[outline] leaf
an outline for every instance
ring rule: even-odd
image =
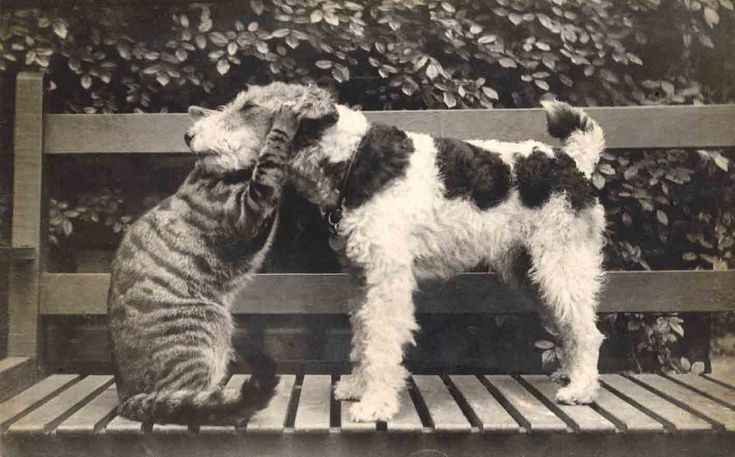
[[[236,53],[238,48],[236,43],[234,42],[230,42],[227,46],[227,53],[232,56],[234,56]]]
[[[516,62],[512,59],[507,57],[503,57],[499,59],[498,58],[498,62],[502,67],[507,68],[516,68],[517,66]]]
[[[273,36],[277,38],[282,38],[288,35],[290,31],[289,30],[288,28],[280,28],[282,29],[278,29],[273,32],[272,33]]]
[[[230,64],[228,60],[223,58],[218,61],[216,68],[220,75],[224,75],[228,72],[230,68]]]
[[[414,71],[418,71],[420,69],[424,67],[428,60],[428,56],[424,55],[423,55],[417,59],[414,64],[413,69]]]
[[[431,80],[435,79],[438,75],[439,72],[438,69],[434,63],[431,63],[427,66],[426,71],[426,76]]]
[[[65,39],[67,35],[67,27],[66,23],[60,20],[55,20],[53,23],[52,27],[55,34],[60,37],[60,38]]]
[[[725,8],[729,10],[733,10],[733,2],[732,4],[731,0],[719,0],[720,4]]]
[[[160,72],[156,74],[156,79],[162,87],[163,86],[167,86],[170,81],[170,79],[169,75],[165,72]]]
[[[264,10],[264,6],[261,0],[253,0],[249,3],[251,4],[251,8],[256,15],[260,15],[262,14]]]
[[[544,51],[549,51],[551,50],[551,46],[544,42],[540,41],[537,41],[534,43],[537,48]]]
[[[448,108],[452,108],[456,106],[457,102],[455,97],[452,93],[448,92],[444,92],[443,97],[444,102]]]
[[[727,172],[729,167],[729,159],[721,154],[719,151],[715,151],[711,153],[710,154],[710,155],[718,167]]]
[[[697,259],[697,255],[695,253],[691,252],[686,252],[682,255],[682,259],[686,261],[694,261]]]
[[[605,181],[604,177],[600,174],[596,172],[592,174],[592,181],[594,186],[598,189],[603,189],[605,185]]]
[[[660,209],[656,211],[657,220],[663,225],[668,225],[668,218],[665,212]]]
[[[681,367],[684,373],[685,373],[689,372],[691,368],[691,364],[689,360],[685,357],[681,357],[680,360]]]
[[[669,322],[669,325],[672,331],[679,335],[680,337],[684,337],[684,330],[680,324],[679,323],[672,320],[672,321]]]
[[[310,21],[313,23],[317,23],[322,21],[324,17],[322,10],[318,9],[311,12],[310,17]]]
[[[470,27],[469,32],[474,35],[481,33],[483,29],[482,25],[474,24]]]
[[[491,34],[487,34],[482,36],[478,39],[478,44],[487,44],[495,42],[497,39],[497,35]]]
[[[638,170],[637,166],[633,165],[632,165],[625,170],[624,175],[625,180],[629,180],[634,177],[638,175]]]
[[[697,36],[701,44],[705,46],[706,47],[714,49],[714,44],[711,38],[707,35],[703,33],[698,33]]]
[[[211,41],[216,45],[222,47],[228,44],[228,41],[226,37],[223,33],[216,31],[218,32],[212,32],[209,36]]]
[[[452,13],[454,13],[456,10],[454,6],[447,2],[441,2],[441,7],[446,11]]]
[[[710,7],[704,7],[704,15],[705,21],[710,28],[712,28],[719,23],[720,17],[716,10]]]
[[[333,62],[328,60],[319,60],[315,62],[315,64],[318,68],[326,70],[332,68],[333,64]]]
[[[534,343],[535,347],[539,349],[546,350],[553,348],[555,345],[551,342],[547,340],[539,340]]]
[[[606,163],[601,163],[598,168],[601,173],[608,175],[615,175],[615,170],[610,164]]]
[[[643,65],[643,61],[642,60],[639,56],[633,53],[628,52],[627,55],[628,58],[630,62],[632,62],[638,65]]]
[[[548,91],[550,88],[549,84],[545,81],[540,79],[538,79],[534,80],[534,82],[539,88],[545,91]]]
[[[499,95],[496,90],[492,88],[487,86],[483,86],[482,89],[483,93],[489,98],[493,100],[497,100],[499,99]]]
[[[673,95],[675,93],[675,89],[674,85],[670,82],[666,81],[662,81],[661,84],[661,89],[669,96]]]
[[[92,85],[92,79],[90,75],[86,74],[81,77],[80,83],[81,81],[81,86],[85,89],[89,89]]]

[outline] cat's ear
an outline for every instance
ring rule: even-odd
[[[188,108],[188,114],[193,120],[197,120],[208,115],[214,111],[195,105],[193,105]]]

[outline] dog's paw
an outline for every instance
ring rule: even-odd
[[[355,376],[350,376],[348,377],[344,377],[337,382],[334,389],[334,398],[337,400],[358,400],[362,398],[364,391],[364,384]]]
[[[385,398],[378,398],[374,396],[366,397],[362,400],[354,404],[350,408],[350,419],[355,422],[363,422],[386,421],[390,420],[397,413],[399,408],[398,401]]]
[[[593,402],[598,394],[599,385],[596,381],[589,383],[572,383],[558,390],[556,396],[556,402],[563,404],[572,405],[589,404]]]

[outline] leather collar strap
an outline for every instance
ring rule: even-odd
[[[326,220],[332,235],[336,235],[338,232],[339,223],[342,217],[342,212],[345,196],[346,185],[347,185],[357,154],[357,149],[352,154],[342,178],[336,206],[335,206],[326,211]]]

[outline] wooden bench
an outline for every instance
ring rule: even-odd
[[[116,398],[111,375],[52,374],[13,396],[22,386],[16,385],[0,401],[0,433],[3,455],[362,455],[585,455],[619,455],[644,450],[654,455],[723,455],[724,449],[735,449],[735,389],[733,381],[706,376],[604,375],[601,398],[593,406],[560,406],[552,401],[555,386],[543,375],[446,375],[413,375],[399,415],[388,424],[359,424],[348,422],[342,412],[344,405],[331,399],[330,390],[338,375],[283,375],[277,398],[244,428],[156,426],[149,430],[115,415]],[[0,387],[13,379],[34,380],[27,367],[44,369],[40,320],[57,316],[105,316],[108,273],[46,273],[44,157],[62,154],[157,154],[186,153],[182,135],[190,121],[185,114],[85,115],[43,114],[43,80],[40,74],[22,73],[17,77],[14,154],[14,198],[12,240],[17,249],[0,252],[1,258],[10,262],[8,359],[0,364]],[[714,106],[589,108],[589,112],[604,127],[610,149],[735,146],[735,105]],[[715,312],[735,309],[735,271],[658,271],[654,272],[610,272],[599,312]],[[251,315],[308,314],[344,314],[348,300],[356,294],[343,274],[262,274],[237,298],[234,313]],[[498,139],[536,138],[549,141],[542,110],[368,112],[373,120],[413,130],[460,138],[481,138],[489,132]],[[500,285],[491,274],[466,273],[448,282],[424,284],[417,298],[418,313],[533,313],[534,303]],[[241,383],[244,375],[234,375],[229,384]]]

